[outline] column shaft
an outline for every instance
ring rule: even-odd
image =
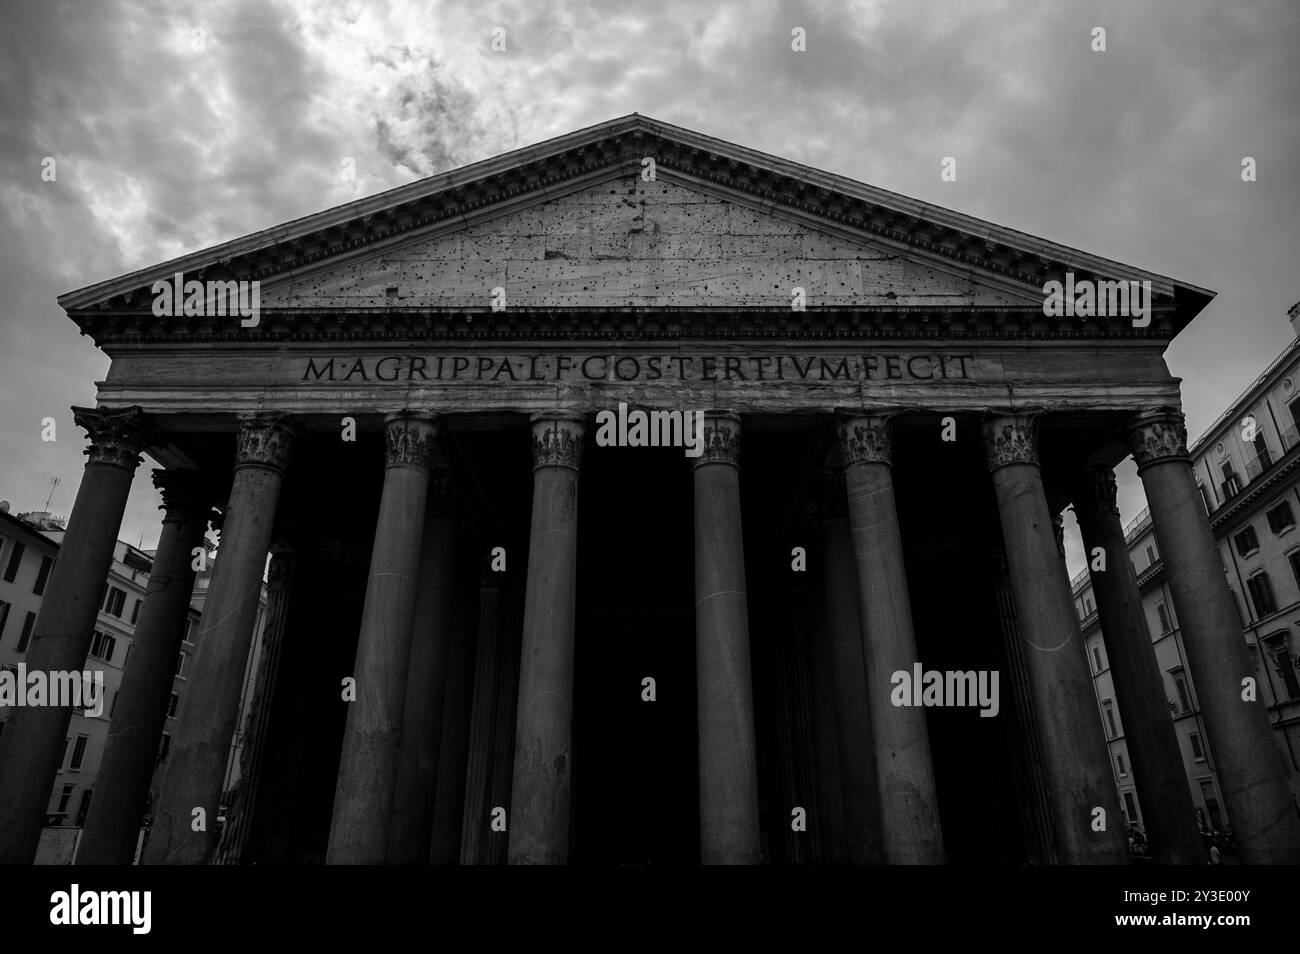
[[[705,417],[705,449],[693,466],[697,673],[697,705],[702,862],[706,864],[758,864],[761,859],[756,748],[738,466],[740,419],[734,415],[710,414]]]
[[[165,515],[143,606],[134,632],[130,665],[123,672],[92,801],[77,850],[77,864],[128,865],[132,862],[171,694],[194,583],[193,550],[202,546],[210,510],[195,472],[155,470],[154,481],[162,493]]]
[[[838,745],[849,862],[853,864],[876,864],[882,861],[880,805],[869,702],[867,694],[868,676],[863,657],[862,629],[858,607],[858,582],[846,509],[846,491],[842,475],[827,475],[823,496],[822,538],[824,593],[831,658]]]
[[[75,422],[89,432],[91,440],[85,471],[33,631],[25,661],[28,672],[71,672],[83,670],[130,487],[147,434],[147,422],[139,408],[116,411],[73,408]],[[19,707],[11,714],[0,739],[0,864],[15,865],[33,863],[72,712],[70,707]]]
[[[1135,571],[1130,560],[1116,500],[1114,472],[1104,467],[1079,479],[1074,506],[1090,568],[1103,637],[1136,785],[1146,819],[1146,832],[1154,861],[1163,864],[1201,864],[1204,859],[1190,792],[1164,686],[1149,632]],[[1105,571],[1091,570],[1093,549],[1101,548],[1105,555]]]
[[[534,488],[526,587],[512,801],[509,823],[509,863],[514,864],[555,864],[567,861],[571,775],[571,723],[576,584],[577,486],[583,428],[580,421],[545,417],[533,422]]]
[[[224,777],[237,718],[246,667],[261,596],[263,575],[284,471],[291,453],[292,433],[279,421],[251,420],[239,431],[236,467],[205,608],[201,618],[185,701],[170,749],[168,769],[155,811],[155,820],[141,861],[146,864],[206,864],[219,815]]]
[[[1035,717],[1042,736],[1047,779],[1055,811],[1057,854],[1067,864],[1127,863],[1127,852],[1108,751],[1096,711],[1095,697],[1069,583],[1058,549],[1037,459],[1037,419],[1026,416],[997,418],[985,424],[985,442],[1002,525],[1020,632],[1024,645]],[[1096,809],[1103,809],[1105,830],[1095,830],[1103,822]]]
[[[1217,763],[1219,779],[1240,858],[1247,864],[1300,864],[1300,823],[1288,785],[1286,770],[1276,746],[1258,687],[1251,698],[1246,688],[1257,679],[1229,591],[1222,564],[1188,461],[1185,431],[1180,413],[1164,411],[1139,416],[1133,423],[1129,439],[1147,497],[1157,542],[1173,598],[1196,694]]]
[[[453,606],[452,634],[442,715],[442,727],[433,811],[431,839],[427,847],[429,865],[453,865],[460,863],[469,749],[469,735],[473,697],[473,668],[476,651],[476,617],[474,599],[465,597],[474,592],[469,583],[472,575],[461,574],[459,587],[461,596]]]
[[[455,597],[456,521],[452,513],[452,475],[440,469],[431,480],[430,511],[426,520],[418,578],[420,582],[415,608],[389,848],[390,864],[426,865],[432,830],[451,633],[452,608]]]
[[[356,700],[349,705],[334,801],[327,855],[328,864],[381,864],[386,860],[402,727],[412,629],[435,429],[431,419],[402,411],[385,418],[387,460],[355,663]]]
[[[918,662],[892,478],[889,424],[887,418],[860,416],[840,424],[840,448],[844,463],[849,525],[857,573],[857,589],[861,623],[862,658],[869,681],[867,693],[875,751],[883,859],[890,864],[941,864],[945,859],[925,710],[918,706],[894,706],[890,700],[893,673],[910,673]]]

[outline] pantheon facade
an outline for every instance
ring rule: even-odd
[[[74,410],[88,437],[86,469],[30,647],[28,669],[82,670],[128,491],[146,452],[163,499],[160,544],[76,861],[127,865],[148,811],[144,864],[1126,863],[1125,832],[1058,536],[1063,511],[1072,505],[1082,531],[1155,859],[1202,864],[1200,840],[1115,503],[1114,466],[1132,454],[1144,484],[1241,859],[1248,863],[1300,863],[1300,828],[1187,454],[1179,387],[1162,354],[1214,296],[1204,289],[633,114],[63,295],[65,313],[112,361],[94,407]],[[70,711],[18,709],[0,740],[0,863],[32,861]],[[209,523],[221,534],[191,672],[158,791],[149,790],[197,559]],[[1044,315],[1044,283],[1067,280],[1150,288],[1147,318]],[[597,441],[597,415],[620,407],[701,421],[696,448]],[[263,579],[270,591],[258,696],[247,724],[236,713]],[[996,676],[996,707],[953,696],[954,674]],[[213,296],[237,287],[259,290],[253,313],[215,307]],[[235,733],[247,733],[238,787],[222,790]],[[160,309],[162,286],[202,291]]]

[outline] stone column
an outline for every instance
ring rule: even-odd
[[[499,724],[496,719],[505,633],[501,624],[501,580],[492,578],[501,575],[486,569],[478,591],[479,607],[479,636],[476,649],[464,806],[461,829],[463,834],[460,860],[461,864],[489,864],[489,823],[491,806],[489,802],[494,752],[494,741],[498,733],[509,734],[513,742],[514,719]]]
[[[74,421],[91,435],[84,474],[36,622],[25,661],[28,671],[82,671],[85,666],[93,631],[133,475],[150,436],[148,422],[141,409],[99,410],[73,407]],[[70,707],[18,707],[11,713],[0,741],[0,865],[26,865],[34,860],[72,711]]]
[[[143,864],[206,864],[218,818],[223,785],[262,588],[263,575],[280,491],[292,451],[293,432],[282,418],[250,418],[239,430],[234,475],[209,590],[196,639],[197,648],[187,683],[187,695],[170,748],[169,765],[155,811],[155,821],[142,857]],[[196,832],[196,809],[202,809],[205,830]]]
[[[812,683],[812,705],[814,724],[814,743],[817,764],[818,816],[819,824],[817,828],[821,863],[840,865],[848,863],[846,825],[843,797],[842,771],[839,760],[837,715],[835,710],[833,666],[830,656],[827,610],[823,601],[814,601],[810,606],[810,629],[809,660]]]
[[[1247,691],[1256,678],[1225,576],[1222,561],[1197,490],[1189,460],[1182,414],[1174,409],[1162,409],[1136,416],[1130,423],[1129,440],[1150,508],[1154,530],[1172,593],[1197,697],[1217,763],[1218,775],[1239,855],[1246,864],[1300,864],[1300,823],[1288,788],[1286,770],[1274,741],[1260,693]]]
[[[1085,548],[1115,693],[1126,732],[1126,742],[1138,794],[1146,816],[1146,831],[1154,862],[1165,864],[1201,864],[1206,859],[1195,821],[1194,808],[1167,697],[1148,627],[1135,572],[1128,550],[1118,508],[1114,473],[1109,467],[1098,467],[1078,476],[1073,503]],[[1094,548],[1100,548],[1105,556],[1105,571],[1092,569]]]
[[[863,639],[858,604],[858,580],[848,519],[846,486],[843,473],[831,472],[822,475],[821,528],[824,591],[838,734],[837,739],[843,795],[848,861],[853,864],[878,864],[883,860],[880,830],[880,807],[867,687],[868,678],[863,656]]]
[[[202,547],[212,504],[198,471],[153,471],[153,481],[162,494],[163,523],[144,602],[133,636],[130,665],[124,669],[95,787],[95,793],[77,850],[77,864],[131,865],[165,721],[194,584],[193,549]]]
[[[252,831],[268,744],[268,730],[279,670],[282,647],[289,609],[289,598],[296,562],[293,550],[285,543],[272,544],[267,574],[267,603],[261,637],[262,647],[254,693],[245,722],[245,742],[240,751],[240,782],[233,805],[228,807],[228,818],[218,850],[217,864],[243,865]]]
[[[761,861],[756,748],[738,466],[741,423],[737,414],[708,412],[704,422],[705,450],[693,463],[697,671],[697,705],[702,862],[706,864],[756,864]]]
[[[428,864],[433,865],[456,865],[461,858],[473,685],[473,670],[476,648],[477,604],[473,598],[472,573],[461,572],[457,578],[459,597],[452,608],[451,643],[447,664],[447,679],[442,714],[442,727],[432,820],[432,833],[428,848]]]
[[[432,830],[451,637],[452,609],[455,597],[457,497],[454,476],[445,466],[435,466],[431,479],[418,577],[419,587],[415,606],[388,854],[389,864],[427,865]]]
[[[1048,784],[1055,811],[1055,830],[1058,858],[1066,864],[1127,863],[1125,834],[1092,683],[1067,574],[1059,553],[1037,458],[1037,416],[1016,415],[989,419],[983,429],[988,462],[997,499],[1027,670],[1030,678],[1034,716],[1041,733]],[[1094,830],[1097,808],[1105,810],[1105,831]]]
[[[568,860],[571,770],[571,723],[576,585],[577,489],[583,430],[582,420],[556,416],[534,418],[532,430],[534,488],[527,574],[511,813],[508,819],[510,864],[560,864]]]
[[[839,423],[839,442],[845,473],[849,525],[857,574],[857,591],[861,622],[862,657],[869,680],[867,694],[875,751],[882,845],[886,864],[942,864],[945,858],[925,712],[925,708],[896,706],[891,703],[892,677],[897,671],[910,675],[918,661],[892,479],[890,428],[888,416],[854,416]]]
[[[353,674],[357,699],[349,704],[336,788],[327,855],[327,864],[381,864],[386,860],[402,724],[422,540],[436,427],[430,416],[404,411],[385,416],[386,467]]]

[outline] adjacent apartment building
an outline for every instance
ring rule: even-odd
[[[70,862],[79,830],[89,810],[123,674],[130,661],[135,626],[142,608],[153,563],[153,553],[118,540],[103,591],[86,669],[103,672],[104,688],[102,711],[96,716],[75,709],[47,808],[46,828],[37,862]],[[12,514],[0,506],[0,667],[15,672],[26,656],[40,606],[48,595],[45,588],[64,536],[64,521],[51,513]],[[182,701],[212,565],[207,560],[197,575],[182,647],[178,655],[167,721],[168,730],[174,724]],[[158,791],[169,750],[170,732],[165,729],[159,741],[158,763],[151,789]],[[256,652],[251,657],[240,713],[241,727],[257,663]],[[10,712],[0,706],[0,733]],[[264,595],[255,633],[260,633],[265,605]],[[238,772],[238,758],[233,758],[231,771]],[[236,735],[236,751],[243,734]],[[253,644],[260,650],[260,637]]]
[[[1260,701],[1266,706],[1276,741],[1289,772],[1293,797],[1300,799],[1300,526],[1300,306],[1298,302],[1288,313],[1297,337],[1189,448],[1194,470],[1255,668]],[[1145,510],[1126,526],[1126,544],[1137,575],[1155,654],[1162,674],[1194,804],[1202,829],[1230,826],[1215,769],[1215,754],[1199,713],[1194,675],[1187,667],[1179,627],[1149,515]],[[1104,729],[1109,740],[1114,777],[1128,821],[1142,828],[1142,814],[1125,740],[1123,716],[1116,702],[1092,586],[1086,568],[1072,582]]]

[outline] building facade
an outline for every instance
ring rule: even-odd
[[[1206,510],[1252,663],[1256,692],[1272,727],[1293,799],[1300,799],[1300,648],[1295,631],[1300,624],[1300,540],[1296,536],[1296,521],[1300,511],[1300,390],[1300,336],[1282,352],[1189,448],[1198,490]],[[1199,825],[1211,830],[1231,824],[1215,768],[1215,751],[1197,702],[1196,682],[1183,646],[1177,613],[1149,511],[1142,512],[1125,528],[1128,551],[1142,594],[1142,607],[1166,692]],[[1141,826],[1142,811],[1126,747],[1121,708],[1116,704],[1092,583],[1086,570],[1074,578],[1074,590],[1120,794],[1128,818]],[[1288,312],[1294,324],[1300,305]]]
[[[187,563],[213,505],[220,507],[222,539],[144,863],[508,863],[1125,862],[1124,832],[1084,644],[1052,518],[1073,502],[1088,540],[1124,553],[1111,467],[1136,455],[1194,669],[1219,675],[1197,687],[1241,853],[1250,862],[1300,861],[1300,831],[1263,705],[1241,705],[1239,681],[1252,671],[1246,646],[1221,636],[1236,613],[1195,486],[1166,345],[1213,297],[1202,289],[633,114],[63,296],[60,305],[113,361],[94,408],[74,412],[90,436],[89,461],[68,529],[88,561],[107,555],[141,453],[157,461],[166,517],[140,627],[171,666],[193,582]],[[1139,780],[1173,792],[1151,834],[1165,860],[1201,861],[1185,784],[1170,766],[1176,743],[1146,632],[1135,636],[1136,579],[1118,572],[1099,588],[1118,694],[1151,745],[1133,753]],[[64,727],[60,713],[30,711],[0,739],[0,765],[26,760],[37,768],[30,781],[0,772],[0,860],[29,860],[33,786],[49,774]],[[254,639],[255,599],[270,554],[261,708],[239,803],[221,827],[224,764]],[[143,784],[145,737],[104,758],[124,795],[92,803],[79,859],[120,862]],[[46,667],[74,660],[85,644],[42,637],[91,629],[77,601],[90,576],[61,560],[50,583],[70,596],[43,609],[33,637]],[[1045,282],[1097,289],[1107,308],[1048,315]],[[141,683],[136,718],[157,720],[163,678]]]

